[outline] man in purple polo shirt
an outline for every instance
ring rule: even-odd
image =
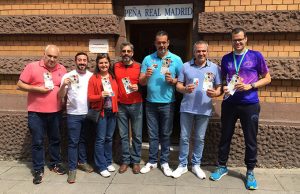
[[[181,103],[180,112],[180,122],[181,128],[180,141],[179,164],[177,169],[172,174],[173,178],[177,178],[188,171],[187,164],[188,164],[189,142],[192,129],[195,129],[194,138],[194,143],[192,157],[192,172],[195,173],[198,178],[203,179],[207,177],[200,167],[204,145],[205,135],[210,116],[212,115],[212,102],[211,98],[221,95],[221,75],[219,67],[215,64],[208,60],[207,61],[208,45],[206,41],[199,41],[194,44],[193,50],[194,52],[194,58],[190,61],[186,62],[180,72],[176,88],[180,92],[184,95]]]
[[[266,63],[264,58],[260,52],[251,50],[246,48],[247,38],[245,30],[241,28],[236,28],[232,30],[232,44],[234,51],[226,55],[222,58],[221,67],[222,77],[226,79],[227,85],[223,87],[225,95],[222,103],[221,120],[222,128],[221,133],[221,138],[219,146],[218,161],[218,166],[215,172],[211,173],[210,180],[220,180],[222,176],[226,175],[228,172],[226,165],[230,149],[230,145],[237,119],[240,119],[244,136],[246,149],[245,154],[245,163],[247,167],[246,180],[246,188],[252,190],[257,189],[257,183],[253,171],[257,161],[257,141],[258,125],[260,106],[258,97],[257,88],[265,86],[271,82],[271,77]]]

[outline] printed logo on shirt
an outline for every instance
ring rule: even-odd
[[[232,62],[228,62],[228,66],[226,67],[230,68],[234,68],[234,64]]]
[[[241,67],[241,68],[246,67],[252,67],[253,65],[254,64],[250,61],[247,61],[243,63]]]

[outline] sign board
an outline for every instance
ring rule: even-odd
[[[193,4],[171,4],[167,5],[152,5],[132,6],[125,6],[125,20],[137,20],[168,19],[187,19],[193,18]]]
[[[108,39],[90,39],[89,42],[89,51],[92,53],[107,53],[109,52],[109,48]]]

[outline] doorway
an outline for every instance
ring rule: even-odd
[[[156,51],[154,44],[155,35],[158,31],[162,30],[166,31],[169,35],[170,44],[168,49],[173,53],[177,55],[182,58],[183,63],[191,59],[192,53],[192,21],[190,20],[168,20],[160,21],[131,21],[126,24],[126,32],[128,41],[132,43],[135,46],[133,59],[141,64],[144,58],[144,57]],[[176,97],[174,117],[173,130],[171,141],[172,145],[179,145],[180,130],[179,115],[180,104],[182,97],[181,93],[176,92]],[[143,142],[148,142],[147,126],[145,116],[145,112],[144,110]],[[146,88],[143,86],[141,90],[145,99],[146,96]]]
[[[166,20],[165,22],[160,21],[160,22],[147,21],[147,22],[143,21],[142,23],[136,23],[134,22],[126,24],[127,34],[128,40],[133,44],[135,48],[134,52],[134,59],[138,62],[142,63],[144,57],[156,51],[154,44],[155,35],[158,31],[162,30],[166,31],[169,35],[170,44],[168,49],[173,53],[181,57],[183,62],[187,61],[191,56],[191,33],[192,28],[191,21],[184,21],[180,23],[178,21],[170,22],[170,20]]]

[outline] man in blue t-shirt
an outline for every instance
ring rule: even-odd
[[[216,171],[211,174],[210,179],[213,180],[220,180],[222,176],[226,175],[228,172],[226,165],[230,149],[231,140],[234,133],[235,125],[238,119],[240,119],[245,141],[245,163],[247,167],[246,180],[246,188],[252,190],[257,189],[257,183],[253,171],[257,161],[257,141],[258,125],[260,106],[257,92],[257,88],[265,86],[271,82],[271,77],[266,63],[264,58],[260,52],[251,50],[246,48],[247,38],[245,30],[241,28],[236,28],[232,30],[232,44],[234,51],[226,55],[222,58],[221,67],[222,76],[226,79],[227,84],[223,88],[225,95],[222,103],[221,120],[221,138],[219,146],[218,161],[219,166],[217,167]]]
[[[180,57],[168,51],[169,41],[167,32],[163,31],[159,31],[156,35],[154,44],[155,44],[157,51],[145,57],[142,63],[141,72],[139,80],[141,85],[147,85],[146,111],[146,115],[149,138],[149,162],[141,169],[140,173],[148,173],[152,168],[157,168],[159,142],[161,145],[160,164],[163,171],[166,176],[172,176],[172,171],[168,165],[170,144],[170,137],[172,133],[173,123],[175,92],[175,86],[177,82],[177,77],[183,64],[183,63]]]
[[[210,116],[212,115],[212,98],[221,95],[221,75],[219,67],[215,64],[207,59],[208,49],[208,43],[204,41],[197,41],[194,45],[193,49],[194,55],[193,59],[183,64],[183,67],[179,75],[176,90],[183,94],[180,110],[180,125],[181,129],[180,138],[179,164],[177,169],[173,172],[172,177],[177,178],[188,171],[187,164],[188,166],[189,144],[192,131],[194,129],[193,138],[193,148],[191,161],[192,165],[192,172],[195,173],[198,178],[203,179],[207,177],[204,172],[200,167],[204,145],[205,135]]]

